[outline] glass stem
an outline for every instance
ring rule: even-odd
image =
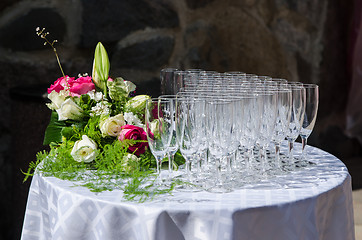
[[[200,153],[202,152],[198,153],[196,157],[197,163],[197,173],[200,174],[201,174],[202,164],[202,153]]]
[[[226,157],[226,164],[227,162],[226,170],[229,175],[231,172],[232,157],[231,153],[230,155],[229,153]]]
[[[234,159],[232,167],[232,169],[234,172],[237,171],[237,170],[240,166],[239,165],[240,160],[238,163],[239,155],[240,157],[239,152],[240,154],[239,150],[236,150],[234,153],[233,159]]]
[[[161,170],[163,157],[161,156],[157,156],[156,161],[156,165],[157,181],[156,179],[157,184],[160,184],[162,181],[161,174]]]
[[[262,174],[263,176],[266,172],[267,157],[266,154],[266,147],[264,146],[260,146],[260,150],[259,148],[260,154],[260,161]]]
[[[215,161],[216,165],[216,186],[218,186],[222,185],[221,176],[221,157],[216,157]]]
[[[291,165],[294,165],[293,152],[294,145],[294,141],[290,140],[289,141],[289,154],[288,158],[289,156],[289,161]]]
[[[281,165],[280,154],[280,144],[279,142],[275,142],[275,158],[276,164],[278,169],[281,169]]]
[[[174,159],[174,155],[170,152],[168,152],[168,161],[169,159],[168,166],[168,180],[171,180],[173,176],[173,171]]]
[[[160,158],[162,158],[158,156],[156,159],[156,174],[159,175],[160,173]]]
[[[253,162],[254,158],[254,154],[253,147],[246,149],[247,152],[246,157],[245,161],[246,159],[246,165],[247,175],[251,175],[253,174],[252,171],[252,167],[254,163]]]
[[[302,143],[302,151],[301,160],[306,160],[306,149],[305,149],[307,145],[307,138],[305,137],[301,137]]]
[[[191,182],[191,161],[189,157],[185,159],[186,169],[187,181],[190,182]]]
[[[169,169],[169,173],[172,174],[173,170],[174,155],[172,153],[168,152],[168,158],[169,162],[168,167]]]
[[[202,150],[200,154],[200,164],[201,172],[204,172],[206,170],[207,164],[207,150]]]
[[[206,149],[205,152],[205,157],[204,168],[206,168],[206,170],[209,166],[210,154],[208,149]]]

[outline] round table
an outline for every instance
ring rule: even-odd
[[[33,177],[29,194],[21,239],[138,239],[172,240],[187,239],[214,240],[233,239],[266,239],[270,240],[297,239],[355,240],[351,184],[351,178],[345,165],[335,157],[317,148],[308,146],[308,159],[315,164],[309,167],[270,181],[286,182],[285,187],[245,187],[229,193],[191,192],[176,192],[172,195],[162,196],[153,200],[142,203],[127,202],[123,200],[123,193],[119,190],[96,193],[90,192],[86,187],[74,186],[73,182],[37,175]]]

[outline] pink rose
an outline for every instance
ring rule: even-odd
[[[92,83],[92,78],[89,76],[85,76],[87,77],[80,77],[75,80],[74,79],[74,78],[69,80],[68,82],[69,86],[69,89],[71,96],[79,96],[87,93],[95,89],[95,86],[93,82]]]
[[[52,91],[56,91],[58,93],[62,90],[63,90],[68,86],[67,84],[67,80],[69,81],[74,80],[74,77],[72,77],[72,78],[67,75],[67,76],[59,78],[48,88],[48,93],[49,95]]]
[[[147,140],[147,136],[143,128],[132,125],[123,125],[122,128],[118,138],[121,142],[125,139],[143,140]],[[138,156],[144,153],[148,144],[147,142],[139,142],[129,147],[128,150]]]

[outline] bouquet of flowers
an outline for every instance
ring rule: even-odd
[[[98,43],[94,60],[92,76],[84,75],[79,75],[78,78],[64,76],[56,80],[48,89],[48,97],[51,102],[46,105],[52,110],[52,114],[50,122],[45,133],[44,144],[61,143],[72,142],[73,147],[70,152],[73,159],[78,162],[84,162],[88,163],[94,161],[99,154],[106,146],[118,141],[133,140],[126,143],[128,147],[127,155],[129,159],[137,159],[140,155],[145,153],[148,147],[146,134],[144,130],[144,114],[146,102],[150,97],[146,95],[140,95],[131,97],[129,95],[135,91],[136,87],[132,82],[127,81],[120,77],[114,78],[108,77],[109,66],[109,62],[106,50],[101,43]]]
[[[48,175],[55,176],[62,179],[82,180],[97,179],[97,181],[88,181],[83,184],[94,191],[110,190],[116,188],[120,188],[131,194],[147,194],[144,189],[138,188],[143,184],[142,179],[153,173],[152,169],[155,165],[155,160],[148,147],[144,118],[146,102],[151,97],[147,95],[135,95],[136,86],[131,82],[119,77],[113,78],[109,76],[110,64],[106,50],[100,42],[96,47],[91,77],[86,74],[80,75],[76,78],[64,74],[54,45],[56,41],[50,42],[47,38],[48,33],[43,29],[37,29],[37,34],[45,40],[45,44],[50,44],[54,51],[63,76],[56,80],[47,90],[49,101],[46,105],[52,110],[50,122],[45,132],[44,145],[50,145],[50,152],[43,151],[37,154],[37,161],[31,163],[25,179],[34,174],[35,170]],[[126,184],[111,180],[120,177],[132,178]],[[175,162],[183,163],[183,158],[178,154]],[[157,190],[152,192],[157,194]]]

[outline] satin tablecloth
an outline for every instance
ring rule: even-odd
[[[293,240],[299,239],[342,240],[355,240],[351,184],[351,178],[344,164],[335,157],[317,148],[309,147],[309,158],[316,164],[310,168],[289,175],[275,181],[286,182],[287,188],[253,187],[243,188],[229,193],[219,194],[204,192],[187,193],[183,192],[178,192],[171,196],[167,195],[153,201],[142,203],[125,202],[122,198],[123,192],[118,190],[94,193],[83,187],[75,187],[72,182],[60,180],[53,177],[34,176],[29,193],[22,234],[22,240],[35,239],[88,239],[134,239],[177,240],[181,239],[204,240],[244,239]]]

